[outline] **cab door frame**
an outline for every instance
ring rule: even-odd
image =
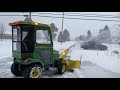
[[[49,66],[50,65],[54,66],[53,55],[53,44],[51,32],[50,28],[45,28],[40,26],[36,26],[35,28],[35,32],[34,35],[35,33],[34,37],[35,35],[34,39],[35,39],[34,45],[35,43],[34,47],[35,45],[34,50],[33,57],[35,58],[39,58],[43,63],[45,66]],[[40,44],[36,42],[36,34],[38,30],[43,30],[41,31],[46,30],[47,30],[49,35],[50,35],[50,44]],[[50,56],[49,54],[50,58],[50,62],[46,62],[45,59],[47,57],[44,58],[41,53],[43,52],[41,51],[43,51],[46,50],[50,52]]]

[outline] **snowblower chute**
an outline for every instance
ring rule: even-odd
[[[80,63],[81,65],[80,60],[70,60],[70,56],[67,56],[68,53],[70,48],[72,47],[69,48],[62,52],[61,56],[62,60],[62,62],[66,64],[66,70],[71,69],[69,70],[74,70],[72,69],[76,68],[80,69]]]

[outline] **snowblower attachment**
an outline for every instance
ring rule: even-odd
[[[76,68],[80,69],[80,60],[70,60],[70,57],[67,56],[69,49],[70,48],[66,49],[66,50],[62,52],[61,56],[62,60],[63,61],[61,62],[66,64],[66,70],[72,70]]]

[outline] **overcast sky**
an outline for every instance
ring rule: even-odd
[[[71,38],[74,38],[80,35],[86,35],[87,31],[90,30],[91,30],[91,31],[94,37],[95,36],[98,34],[99,30],[103,28],[106,24],[111,28],[115,25],[120,24],[120,22],[108,21],[102,21],[90,20],[86,20],[74,19],[76,20],[70,19],[64,19],[64,29],[68,29],[71,35]],[[61,18],[52,18],[44,17],[32,16],[32,20],[36,22],[47,23],[47,24],[54,23],[55,23],[55,24],[59,29],[60,32],[61,30],[62,23],[61,25],[62,20]],[[11,27],[9,26],[8,25],[9,22],[20,21],[18,20],[23,20],[26,18],[23,16],[18,16],[20,17],[16,16],[18,17],[14,16],[0,16],[0,23],[4,23],[4,24],[6,27],[6,33],[10,33],[11,31]],[[112,15],[114,16],[119,15],[119,12],[67,12],[68,13],[73,13],[88,14],[106,15]],[[68,17],[79,18],[94,19],[110,20],[118,20],[120,19],[106,18],[90,17],[74,16],[70,16]],[[0,12],[0,15],[22,15],[27,14],[29,13],[15,12]],[[38,12],[34,12],[33,11],[32,15],[35,14],[33,15],[38,15],[38,13]],[[59,15],[46,15],[44,14],[46,16],[56,16],[58,17],[58,16],[62,17]],[[110,31],[113,32],[114,35],[118,33],[119,32],[117,32],[113,30]],[[56,12],[52,12],[51,13],[55,14],[53,13],[57,14]],[[58,14],[62,14],[59,12],[58,12]],[[40,15],[44,16],[43,15],[43,14],[39,14]],[[46,13],[50,13],[51,12],[46,12]],[[43,13],[41,12],[39,12],[39,13]],[[69,16],[64,16],[67,17]],[[66,15],[66,11],[65,13]]]

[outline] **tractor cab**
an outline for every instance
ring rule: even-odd
[[[26,59],[31,58],[36,58],[36,55],[38,59],[39,58],[41,51],[42,53],[44,52],[51,53],[53,49],[52,47],[53,47],[52,37],[51,34],[50,25],[38,23],[33,22],[17,21],[18,22],[10,23],[9,24],[11,27],[12,25],[12,52],[13,52],[12,54],[14,58]],[[45,58],[47,57],[42,56]]]

